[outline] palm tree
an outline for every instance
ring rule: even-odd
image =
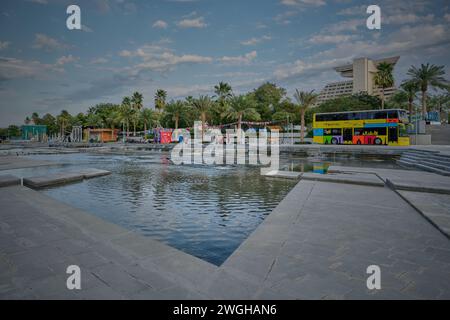
[[[202,125],[202,143],[203,141],[205,128],[206,116],[208,112],[209,112],[212,105],[212,101],[210,97],[208,96],[200,96],[199,98],[194,100],[193,102],[193,106],[195,110],[196,110],[200,113],[201,117]]]
[[[307,109],[317,101],[318,95],[314,93],[314,90],[313,90],[309,92],[299,91],[297,88],[295,94],[294,92],[294,97],[298,105],[299,111],[300,109],[301,121],[301,134],[300,138],[302,143],[304,142],[304,138],[305,118],[305,113]]]
[[[424,120],[426,118],[427,110],[427,91],[429,86],[436,88],[441,88],[443,89],[448,88],[448,81],[443,77],[445,73],[444,66],[437,66],[433,64],[431,66],[428,62],[426,65],[422,64],[420,68],[416,68],[415,66],[411,66],[407,73],[411,77],[411,81],[415,83],[418,87],[422,93],[422,116]]]
[[[374,84],[380,88],[381,90],[381,109],[384,109],[385,99],[384,92],[385,88],[393,87],[394,83],[393,70],[394,65],[390,63],[384,62],[382,62],[378,64],[377,68],[377,72],[374,77]]]
[[[34,124],[36,125],[40,124],[40,120],[39,116],[37,112],[33,112],[32,116],[31,118]]]
[[[129,124],[130,120],[132,120],[134,112],[134,111],[131,106],[131,99],[128,97],[124,97],[122,101],[122,103],[120,107],[120,118],[123,124],[123,126],[126,126],[126,132],[127,138],[129,135]]]
[[[416,82],[412,81],[404,81],[401,85],[401,87],[406,94],[407,96],[408,103],[409,119],[411,121],[413,110],[413,102],[416,98],[416,94],[419,90],[419,88]]]
[[[166,91],[162,89],[158,89],[156,92],[155,97],[155,108],[159,110],[161,112],[165,107],[166,103],[167,93]]]
[[[237,128],[239,132],[241,129],[241,124],[244,117],[251,119],[256,121],[261,119],[260,114],[256,110],[256,103],[249,96],[245,95],[240,95],[238,96],[234,96],[230,101],[228,108],[225,112],[225,116],[231,119],[238,121]]]
[[[146,108],[144,108],[141,112],[141,118],[144,125],[144,135],[146,134],[147,128],[153,127],[156,122],[155,119],[155,115],[153,110]]]
[[[26,125],[30,124],[31,121],[29,117],[27,116],[24,121],[24,122]]]
[[[225,100],[232,97],[232,89],[230,85],[228,83],[224,82],[221,81],[218,85],[214,86],[215,91],[214,91],[217,96],[219,99],[220,100]]]
[[[180,117],[183,116],[186,111],[186,104],[181,101],[175,101],[177,102],[172,102],[167,105],[165,111],[171,118],[175,123],[175,130],[177,130],[179,125]]]
[[[143,95],[138,92],[134,92],[131,98],[131,104],[133,111],[134,109],[133,120],[132,118],[134,131],[134,136],[136,136],[136,126],[139,119],[140,112],[143,107]]]

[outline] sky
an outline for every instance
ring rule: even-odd
[[[409,66],[423,63],[444,64],[448,79],[450,74],[450,5],[448,1],[418,0],[403,1],[380,0],[373,2],[342,0],[80,0],[2,0],[0,4],[0,128],[12,124],[21,124],[32,112],[57,114],[64,109],[73,114],[86,111],[89,107],[102,102],[120,103],[123,97],[138,91],[144,95],[144,107],[154,108],[153,97],[156,90],[162,88],[168,92],[168,99],[179,99],[191,95],[214,95],[214,86],[221,81],[229,82],[235,94],[247,92],[268,81],[286,88],[290,97],[295,89],[320,91],[328,82],[343,80],[332,68],[349,62],[358,57],[380,58],[401,55],[394,74],[397,86],[404,79]],[[70,30],[66,27],[67,7],[76,3],[81,9],[82,30]],[[376,3],[381,9],[381,30],[370,30],[366,27],[367,7]]]

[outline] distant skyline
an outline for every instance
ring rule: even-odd
[[[3,0],[0,5],[0,128],[12,124],[20,125],[32,112],[57,114],[64,108],[73,114],[86,111],[89,107],[102,102],[121,103],[122,97],[138,90],[144,95],[144,107],[153,107],[153,96],[158,87],[168,91],[168,100],[203,94],[213,95],[214,85],[221,81],[229,82],[235,93],[247,92],[267,81],[273,82],[287,89],[291,98],[295,88],[320,91],[328,82],[343,80],[332,68],[350,62],[355,58],[366,56],[375,59],[397,55],[401,57],[394,71],[397,85],[404,79],[409,66],[428,62],[439,65],[445,65],[446,77],[450,79],[450,7],[447,1],[397,1],[385,0],[374,3],[346,0],[233,0],[227,1],[205,0],[165,0],[155,1],[133,0]],[[382,11],[382,30],[367,30],[366,25],[366,9],[369,4],[378,4]],[[76,3],[81,9],[83,30],[67,30],[66,25],[66,7]]]

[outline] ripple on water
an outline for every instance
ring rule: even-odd
[[[43,190],[43,192],[59,200],[92,213],[102,218],[160,241],[215,264],[221,264],[262,221],[291,189],[295,183],[291,181],[267,179],[261,176],[258,168],[230,166],[213,167],[203,166],[180,166],[170,165],[161,160],[162,155],[148,157],[144,156],[94,156],[86,154],[64,155],[63,160],[79,167],[94,167],[112,171],[111,175],[89,180],[79,183]]]

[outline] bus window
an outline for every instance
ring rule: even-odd
[[[387,117],[387,112],[385,111],[376,111],[378,112],[374,112],[373,120],[374,119],[386,119]]]
[[[356,136],[363,135],[363,133],[364,129],[362,128],[355,128],[354,131],[354,135]]]
[[[342,129],[338,128],[334,129],[331,129],[331,134],[334,135],[342,135]]]
[[[388,111],[388,116],[387,114],[388,119],[397,119],[399,118],[398,111],[396,110],[390,110],[392,111]]]
[[[353,135],[352,128],[344,128],[343,131],[343,140],[349,142],[351,142],[353,137]]]
[[[388,132],[388,141],[391,142],[397,142],[398,140],[398,127],[389,127]]]

